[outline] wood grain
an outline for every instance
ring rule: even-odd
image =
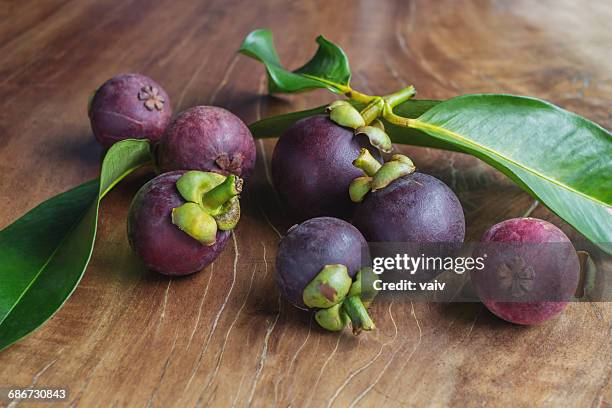
[[[214,265],[191,277],[170,280],[146,271],[128,248],[124,222],[132,194],[152,175],[144,172],[122,183],[103,202],[94,257],[81,284],[62,310],[38,331],[0,354],[0,386],[69,388],[68,406],[301,406],[305,407],[380,406],[610,406],[612,402],[611,304],[572,304],[559,318],[537,327],[523,328],[500,322],[479,304],[444,304],[377,302],[373,311],[379,330],[357,337],[322,332],[308,315],[291,307],[279,296],[274,284],[274,261],[279,238],[290,224],[271,187],[268,167],[274,141],[258,141],[258,167],[243,196],[244,215],[227,248]],[[539,96],[612,128],[612,30],[612,2],[501,0],[259,2],[162,0],[43,1],[24,0],[19,2],[3,1],[0,16],[0,132],[0,228],[43,200],[97,175],[101,151],[91,135],[85,105],[92,88],[119,72],[138,71],[157,79],[169,93],[176,112],[195,104],[215,104],[231,109],[247,122],[269,115],[315,106],[330,99],[326,92],[266,98],[264,72],[256,62],[234,54],[244,34],[257,27],[272,28],[282,60],[295,68],[313,53],[315,35],[322,34],[341,45],[350,57],[355,88],[380,95],[414,83],[423,98],[445,98],[469,92],[506,92]],[[443,179],[459,194],[467,215],[467,239],[477,239],[489,225],[507,218],[529,214],[552,221],[573,237],[577,233],[500,174],[473,157],[421,148],[402,147],[421,169]],[[11,407],[29,404],[15,400]]]

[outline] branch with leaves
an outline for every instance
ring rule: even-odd
[[[467,153],[479,158],[504,173],[526,191],[596,244],[612,243],[612,133],[589,120],[544,101],[530,97],[501,94],[477,94],[460,96],[444,101],[413,100],[414,88],[410,87],[386,96],[370,96],[354,90],[350,85],[351,74],[347,57],[341,48],[321,36],[316,39],[319,47],[312,59],[296,70],[290,71],[283,67],[273,45],[271,31],[260,29],[248,34],[239,51],[262,62],[266,66],[270,93],[290,93],[322,88],[344,96],[358,109],[367,124],[380,118],[392,142],[445,149]],[[256,138],[276,137],[299,119],[323,112],[324,106],[310,110],[267,118],[249,126]]]

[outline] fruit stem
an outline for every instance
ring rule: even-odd
[[[382,97],[376,96],[372,100],[360,113],[364,120],[366,125],[368,125],[378,118],[383,110],[384,106],[384,101]]]
[[[359,92],[348,87],[348,90],[345,91],[345,96],[350,99],[361,103],[368,104],[372,102],[373,100],[377,98],[376,96],[372,96]]]
[[[369,176],[371,177],[375,175],[377,171],[381,168],[381,164],[375,159],[367,149],[361,148],[359,156],[353,161],[353,165],[362,170]]]
[[[364,94],[353,89],[350,86],[338,84],[327,81],[323,81],[333,86],[337,91],[342,93],[348,98],[354,101],[368,105],[360,112],[364,120],[366,125],[368,125],[381,116],[390,123],[399,126],[407,128],[413,127],[418,121],[411,119],[402,117],[393,113],[393,108],[402,103],[410,99],[416,95],[415,87],[411,85],[391,94],[381,97]]]
[[[353,334],[358,335],[363,330],[369,331],[374,329],[375,326],[364,305],[359,296],[350,296],[343,301],[342,308],[348,315],[351,321]]]
[[[241,193],[243,181],[238,177],[230,173],[223,182],[209,191],[203,194],[202,199],[202,205],[206,208],[212,210],[216,209],[224,204],[232,198]]]
[[[327,85],[329,90],[335,93],[342,93],[348,98],[355,101],[366,104],[370,103],[374,97],[357,91],[352,89],[349,85],[346,85],[327,80],[323,78],[313,76],[308,74],[302,73],[302,75],[308,78],[312,78]]]
[[[411,85],[403,89],[392,94],[388,95],[383,98],[388,105],[392,108],[398,105],[415,96],[416,92],[415,87]]]
[[[404,127],[411,127],[411,119],[401,117],[393,113],[393,108],[415,96],[416,92],[415,87],[411,85],[398,91],[383,97],[364,94],[353,89],[347,85],[334,84],[329,82],[331,84],[348,98],[354,101],[368,105],[360,112],[367,126],[381,115],[388,121],[393,124]]]

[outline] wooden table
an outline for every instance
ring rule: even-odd
[[[478,303],[452,305],[380,301],[373,308],[379,330],[353,338],[349,331],[338,334],[323,333],[310,318],[280,298],[274,284],[274,262],[278,240],[290,224],[269,185],[269,159],[275,141],[258,142],[258,170],[243,195],[244,216],[223,255],[208,269],[184,279],[167,279],[145,270],[128,248],[124,223],[132,195],[152,174],[140,174],[125,181],[104,200],[94,256],[81,284],[60,312],[41,329],[0,354],[0,386],[68,387],[70,405],[85,406],[313,406],[571,406],[596,407],[612,405],[611,304],[573,304],[558,318],[538,327],[524,328],[501,322]],[[127,71],[143,72],[161,82],[170,95],[176,112],[198,103],[225,106],[249,123],[264,116],[315,106],[332,98],[324,92],[272,98],[265,96],[265,73],[259,64],[235,53],[244,35],[259,26],[272,28],[282,60],[296,68],[315,51],[314,37],[321,33],[341,45],[350,57],[355,88],[380,95],[414,83],[421,98],[447,98],[461,93],[502,92],[539,96],[612,128],[612,29],[612,4],[608,0],[581,2],[571,0],[527,1],[356,1],[283,2],[102,0],[98,1],[23,0],[2,3],[0,14],[0,146],[0,227],[5,226],[42,200],[96,176],[102,151],[92,137],[86,113],[87,97],[96,86],[115,74]],[[550,220],[574,237],[574,231],[497,172],[476,159],[464,155],[419,148],[403,147],[420,169],[444,180],[456,191],[465,206],[468,240],[477,239],[489,225],[507,218],[528,215]]]

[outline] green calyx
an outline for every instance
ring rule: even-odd
[[[372,287],[370,282],[375,276],[370,268],[363,268],[357,273],[355,282],[351,280],[345,265],[336,264],[325,266],[313,280],[308,284],[303,293],[303,300],[306,306],[318,309],[315,314],[315,319],[320,326],[330,331],[341,331],[350,321],[355,335],[364,330],[373,330],[375,326],[366,309],[376,295],[376,291],[362,289]]]
[[[329,308],[318,310],[315,314],[315,319],[319,325],[327,330],[332,331],[341,331],[350,321],[349,317],[346,313],[342,308],[342,303],[339,303]]]
[[[241,211],[238,196],[234,196],[229,200],[221,207],[221,211],[213,216],[216,222],[219,229],[224,230],[232,230],[236,225],[240,218]]]
[[[356,275],[355,280],[348,293],[347,297],[356,296],[360,297],[365,306],[369,306],[372,302],[378,293],[374,286],[374,282],[379,278],[370,267],[361,268]]]
[[[597,285],[597,276],[598,269],[596,264],[589,252],[580,250],[581,251],[576,251],[580,266],[580,283],[574,295],[574,300],[583,300],[581,301],[592,299],[597,297],[596,291]]]
[[[379,118],[381,117],[396,125],[400,119],[393,112],[393,108],[399,104],[413,97],[417,93],[412,85],[397,92],[383,97],[377,96],[368,97],[363,102],[367,103],[366,107],[360,112],[347,100],[337,100],[328,105],[326,110],[330,115],[330,119],[339,125],[353,129],[355,136],[364,135],[368,138],[370,144],[385,153],[391,153],[393,146],[391,140],[386,132],[383,124]],[[351,201],[358,203],[363,201],[368,192],[382,189],[398,178],[410,174],[415,171],[415,167],[408,157],[401,155],[395,155],[386,163],[382,165],[373,157],[367,149],[361,149],[360,155],[353,161],[353,165],[364,171],[365,176],[359,177],[352,181],[349,187],[349,193]]]
[[[366,149],[362,149],[360,154],[357,159],[353,161],[353,165],[364,171],[365,175],[354,179],[349,186],[349,195],[352,201],[356,203],[362,202],[369,191],[373,192],[382,189],[398,178],[408,175],[414,172],[416,168],[410,158],[404,155],[398,154],[393,155],[390,160],[381,165]]]
[[[337,103],[332,108],[333,103],[328,107],[330,115],[331,120],[339,125],[344,127],[348,127],[352,129],[356,129],[365,126],[366,124],[363,118],[357,109],[347,102],[348,103],[341,104]]]
[[[326,107],[326,112],[329,113],[336,108],[342,106],[353,106],[346,100],[336,100],[332,102]]]
[[[372,145],[383,152],[388,153],[392,150],[392,143],[390,138],[385,131],[383,124],[378,118],[383,117],[392,123],[396,123],[396,116],[392,111],[395,106],[413,97],[416,93],[415,89],[412,85],[397,92],[383,97],[377,96],[368,97],[364,100],[367,104],[365,108],[360,112],[349,102],[345,100],[338,100],[331,103],[325,110],[330,114],[330,119],[341,126],[348,127],[355,130],[355,135],[366,135]]]
[[[210,215],[202,210],[197,203],[187,202],[181,206],[172,210],[172,222],[183,231],[201,243],[206,245],[210,245],[214,244],[216,240],[217,226],[214,218]]]
[[[230,230],[234,228],[240,219],[240,206],[238,197],[242,188],[242,179],[234,175],[224,176],[213,172],[187,171],[177,181],[175,186],[186,203],[172,210],[172,222],[181,230],[204,245],[213,245],[216,241],[217,230]]]
[[[201,203],[204,209],[207,209],[211,214],[215,215],[220,214],[225,211],[224,206],[228,201],[240,194],[243,182],[240,178],[232,174],[231,174],[226,177],[224,181],[215,187],[208,191],[204,192]]]
[[[367,136],[371,144],[383,152],[387,153],[391,152],[393,146],[390,138],[384,130],[377,126],[364,126],[356,129],[354,134],[358,135],[362,134]]]
[[[312,308],[328,308],[341,302],[349,291],[352,281],[348,274],[348,271],[345,265],[337,264],[332,265],[326,265],[312,281],[305,288],[303,294],[303,300],[305,305]]]
[[[392,150],[392,143],[390,138],[386,133],[383,125],[381,121],[377,119],[384,110],[385,102],[383,98],[379,97],[375,97],[371,103],[366,108],[360,112],[346,100],[338,100],[333,102],[327,106],[326,110],[330,115],[331,120],[341,126],[353,129],[355,136],[364,135],[367,137],[372,145],[383,152],[388,153]]]
[[[349,193],[351,201],[357,203],[362,202],[367,194],[371,189],[372,178],[368,176],[364,176],[353,179],[349,186]]]
[[[385,187],[398,178],[408,175],[414,172],[416,168],[410,159],[406,156],[398,154],[392,156],[391,160],[383,164],[381,167],[372,178],[372,191],[376,191]]]
[[[352,162],[353,165],[364,171],[366,175],[371,177],[374,176],[381,167],[381,165],[371,154],[368,149],[362,148],[361,147],[359,156]]]
[[[343,303],[342,309],[346,312],[351,322],[353,334],[356,335],[360,334],[362,330],[369,331],[373,330],[375,326],[367,311],[366,307],[359,296],[350,296]]]
[[[384,131],[385,131],[385,129],[384,125],[382,121],[378,119],[374,119],[370,124],[370,126],[378,128]]]
[[[176,183],[176,187],[183,198],[188,201],[200,204],[202,203],[202,195],[216,187],[224,181],[225,181],[226,177],[220,174],[210,172],[196,171],[188,171],[179,178]]]

